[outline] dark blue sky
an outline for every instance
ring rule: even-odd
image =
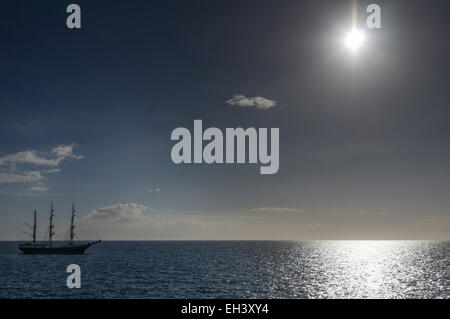
[[[365,47],[353,56],[343,45],[343,38],[351,26],[351,1],[79,1],[82,12],[82,30],[70,30],[65,26],[67,1],[11,1],[2,5],[0,13],[0,222],[0,239],[19,239],[23,221],[28,221],[34,208],[38,209],[43,235],[50,201],[54,200],[62,236],[72,200],[76,202],[80,219],[80,236],[129,239],[206,239],[405,238],[450,238],[450,220],[448,192],[450,184],[449,73],[449,2],[437,1],[378,1],[382,9],[382,30],[369,30],[364,27],[366,1],[358,1],[359,26],[367,32]],[[174,165],[170,157],[172,129],[182,126],[192,129],[194,119],[202,119],[204,127],[280,127],[280,170],[276,175],[260,176],[258,165]],[[234,106],[225,103],[235,94],[276,100],[277,105],[267,110]],[[19,160],[26,150],[39,158]],[[43,159],[60,159],[57,165],[37,161]],[[64,154],[54,149],[61,145],[70,146]]]

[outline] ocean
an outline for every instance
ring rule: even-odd
[[[17,248],[18,242],[0,242],[0,298],[450,298],[450,242],[434,241],[235,241],[106,241],[89,248],[84,255],[23,255]],[[66,267],[70,264],[78,264],[81,270],[81,288],[68,289],[66,285]]]

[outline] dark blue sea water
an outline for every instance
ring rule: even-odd
[[[324,241],[310,242],[222,241],[128,241],[116,242],[110,241],[101,243],[88,249],[85,255],[74,256],[52,255],[23,255],[17,248],[17,242],[0,242],[0,298],[6,298],[450,298],[450,242],[420,241]],[[66,285],[66,266],[74,263],[81,267],[81,289],[69,289]]]

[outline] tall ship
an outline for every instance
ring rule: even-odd
[[[75,226],[74,222],[75,218],[75,208],[73,203],[71,216],[69,240],[61,244],[56,244],[52,241],[55,234],[53,220],[54,215],[53,202],[51,204],[49,223],[48,241],[44,242],[39,242],[36,240],[37,234],[37,214],[35,209],[34,213],[33,226],[26,224],[30,229],[32,233],[25,233],[32,238],[32,242],[26,242],[19,244],[19,249],[25,254],[83,254],[87,248],[102,241],[100,240],[84,243],[77,243],[74,241],[75,235]]]

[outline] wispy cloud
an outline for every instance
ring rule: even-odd
[[[40,171],[24,171],[20,173],[18,173],[0,172],[0,183],[24,183],[37,182],[43,180],[43,177]]]
[[[84,220],[101,220],[124,221],[129,221],[138,219],[145,216],[146,211],[147,212],[151,210],[148,207],[144,205],[133,203],[121,203],[110,206],[107,206],[98,208],[94,210],[90,213],[84,217]]]
[[[154,192],[159,192],[162,190],[159,188],[152,189],[150,188],[146,190],[148,191],[147,192],[151,193]]]
[[[72,144],[70,145],[60,145],[54,148],[49,152],[39,152],[35,150],[29,150],[21,152],[6,155],[0,158],[0,165],[9,165],[26,164],[30,164],[42,166],[58,166],[61,162],[67,158],[82,159],[83,156],[74,154],[73,150],[76,145]]]
[[[48,188],[47,187],[39,186],[34,186],[28,189],[31,191],[42,192],[44,192],[48,190]]]
[[[272,108],[276,106],[277,105],[277,101],[272,100],[259,96],[251,97],[247,97],[241,94],[236,94],[230,99],[226,101],[226,103],[233,106],[244,107],[254,108],[264,110]]]
[[[351,215],[353,216],[358,215],[362,215],[369,216],[367,215],[376,216],[390,216],[390,214],[389,212],[381,211],[363,210],[359,210],[361,211],[347,211],[349,212],[343,211],[326,211],[323,213],[330,215]]]
[[[54,174],[59,172],[62,170],[57,166],[60,166],[61,162],[69,158],[79,160],[85,157],[81,155],[75,154],[74,151],[76,144],[71,144],[69,145],[60,145],[48,151],[44,152],[36,150],[28,150],[10,154],[4,155],[0,157],[0,184],[33,184],[26,189],[22,189],[22,193],[26,194],[25,191],[38,192],[45,192],[48,188],[41,183],[45,180],[45,174]],[[46,169],[40,169],[37,167],[42,167],[49,166],[54,168]]]
[[[363,210],[362,209],[359,213],[359,214],[364,215],[368,215],[385,216],[389,216],[390,214],[388,212],[382,211]]]
[[[390,214],[386,212],[378,212],[377,214],[380,216],[389,216]]]
[[[248,210],[252,212],[272,213],[301,213],[304,211],[303,210],[295,208],[279,207],[261,207],[257,208],[253,208]]]
[[[76,144],[73,144],[69,145],[60,145],[54,148],[53,147],[52,153],[56,155],[58,158],[58,160],[62,160],[66,158],[82,159],[84,158],[83,156],[74,154],[73,151],[74,147],[76,147]]]
[[[21,199],[20,197],[34,197],[41,196],[39,193],[35,192],[18,192],[10,191],[0,190],[0,194],[10,196],[15,196],[19,197],[17,199],[19,202]]]
[[[57,168],[53,168],[55,169],[50,169],[45,171],[45,173],[51,174],[53,173],[57,173],[61,171],[61,169]]]
[[[38,165],[55,166],[59,163],[57,159],[49,159],[45,157],[38,154],[37,151],[33,150],[31,151],[26,151],[20,152],[13,154],[7,155],[0,158],[0,165],[11,164],[9,165],[24,164],[33,164]]]

